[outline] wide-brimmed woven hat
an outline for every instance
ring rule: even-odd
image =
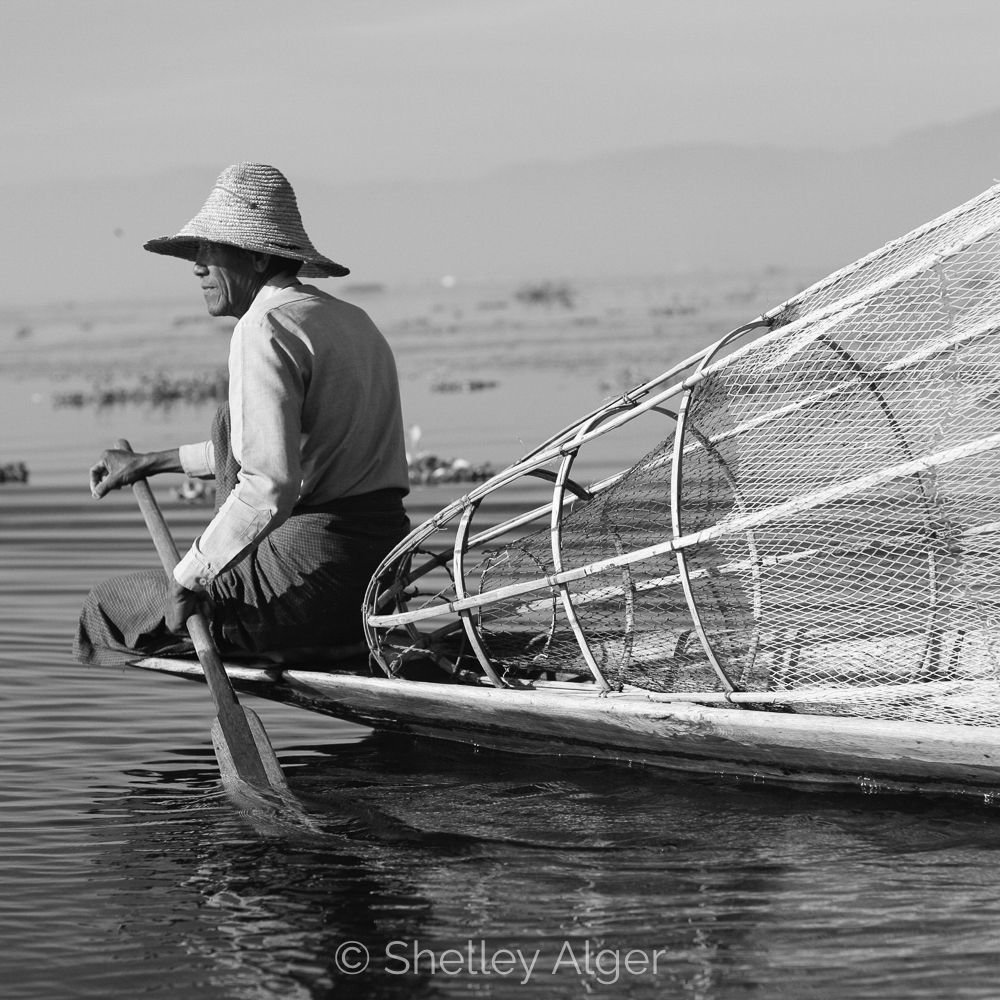
[[[282,173],[274,167],[265,164],[246,162],[232,165],[222,172],[205,204],[193,219],[176,235],[153,239],[143,245],[146,250],[194,261],[201,241],[210,241],[303,261],[299,275],[305,277],[337,277],[349,274],[349,269],[320,254],[313,245],[304,229],[293,189]]]

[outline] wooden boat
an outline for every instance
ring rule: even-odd
[[[272,662],[228,666],[236,689],[361,723],[516,751],[589,756],[808,787],[943,793],[991,800],[1000,786],[1000,246],[1000,185],[836,273],[693,356],[571,424],[513,465],[427,520],[392,551],[372,580],[363,610],[370,658],[360,664]],[[658,422],[652,450],[632,468],[584,488],[571,477],[580,452],[641,420]],[[526,477],[552,484],[548,501],[501,515],[474,532],[473,521]],[[156,658],[138,666],[193,678],[201,672],[195,664]]]
[[[595,758],[661,767],[690,775],[713,776],[820,790],[941,794],[992,802],[1000,787],[1000,731],[959,725],[899,722],[778,712],[746,711],[693,701],[679,701],[644,691],[601,693],[595,685],[545,684],[508,689],[302,669],[281,670],[273,666],[226,664],[235,690],[379,729],[400,731],[514,752]],[[135,666],[194,680],[203,680],[200,664],[192,660],[149,658]]]

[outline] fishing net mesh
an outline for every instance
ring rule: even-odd
[[[673,438],[664,441],[611,487],[566,511],[554,541],[549,526],[489,551],[469,574],[480,594],[675,541],[681,552],[659,551],[565,585],[587,649],[606,680],[658,692],[801,691],[794,711],[994,726],[1000,718],[1000,593],[997,569],[1000,560],[1000,198],[995,190],[806,292],[783,309],[763,337],[708,365],[689,392],[682,434],[676,536],[672,526]],[[486,653],[500,676],[567,678],[592,676],[559,588],[548,587],[483,605],[471,616]]]

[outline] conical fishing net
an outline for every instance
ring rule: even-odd
[[[531,679],[585,679],[610,688],[633,687],[661,693],[726,694],[739,704],[776,703],[795,711],[994,726],[1000,718],[1000,257],[1000,189],[995,189],[834,275],[712,348],[581,421],[414,533],[387,562],[370,592],[369,623],[374,652],[391,673],[415,650],[429,651],[458,676],[464,666],[505,685]],[[565,489],[576,453],[593,438],[655,407],[671,434],[624,475],[576,497]],[[503,543],[473,536],[467,524],[484,495],[558,459],[552,504],[537,516],[543,526]],[[457,525],[455,548],[433,562],[442,584],[415,602],[413,581],[428,569],[426,539]]]

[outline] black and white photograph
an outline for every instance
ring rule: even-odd
[[[0,0],[0,995],[11,1000],[655,999],[699,1000],[996,1000],[1000,986],[1000,4],[979,0]]]

